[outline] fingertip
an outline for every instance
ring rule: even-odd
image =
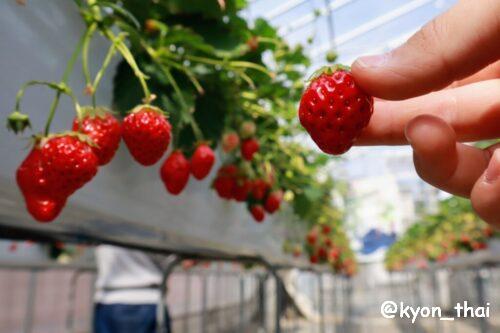
[[[405,136],[415,152],[424,154],[434,152],[437,150],[449,150],[455,148],[456,139],[456,135],[452,127],[440,118],[432,115],[423,114],[425,115],[420,115],[410,120],[405,128]]]
[[[471,195],[471,200],[473,208],[482,219],[488,223],[500,229],[500,149],[496,149],[490,160],[487,168],[481,177],[477,181],[472,190]]]

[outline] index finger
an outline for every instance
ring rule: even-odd
[[[448,89],[422,96],[401,101],[393,101],[375,100],[374,112],[368,126],[363,130],[355,145],[401,145],[408,143],[405,136],[405,130],[407,123],[418,115],[427,114],[434,115],[444,120],[455,130],[459,142],[467,142],[500,138],[500,79],[493,79],[451,89]]]
[[[352,72],[357,82],[365,91],[374,96],[386,99],[403,99],[418,96],[444,87],[455,81],[471,75],[500,58],[500,0],[469,0],[459,2],[447,12],[438,17],[427,24],[403,45],[386,54],[376,56],[360,57],[352,66]]]

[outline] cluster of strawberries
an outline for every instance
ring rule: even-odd
[[[264,220],[266,212],[272,214],[279,210],[284,193],[280,190],[272,190],[272,182],[262,179],[249,179],[235,164],[226,164],[219,169],[216,177],[213,182],[213,187],[221,199],[230,200],[234,200],[238,202],[246,202],[248,209],[255,220],[260,223]]]
[[[354,274],[357,268],[354,260],[343,255],[342,248],[336,244],[334,244],[332,232],[332,227],[326,224],[320,225],[322,226],[316,225],[306,234],[306,249],[308,250],[310,263],[315,264],[322,264],[327,263],[331,265],[334,270],[340,273],[343,273],[350,276]]]
[[[274,180],[274,176],[271,174],[261,178],[249,178],[246,171],[233,163],[227,163],[220,167],[214,180],[212,186],[221,198],[227,200],[234,200],[238,202],[246,202],[249,211],[255,220],[260,223],[265,219],[266,212],[272,214],[279,210],[283,197],[283,193],[280,189],[273,190]],[[222,138],[222,149],[226,154],[233,153],[239,147],[240,156],[243,161],[249,162],[253,160],[255,155],[259,151],[260,147],[258,140],[255,138],[256,124],[250,121],[246,121],[241,124],[240,135],[233,131],[225,133]]]
[[[74,119],[72,131],[35,138],[34,147],[18,169],[16,176],[17,182],[25,199],[28,211],[37,221],[46,222],[54,220],[60,213],[71,195],[86,184],[97,174],[98,168],[110,162],[118,149],[122,136],[134,159],[143,166],[150,166],[159,161],[167,150],[171,139],[171,126],[162,110],[150,105],[139,105],[124,118],[123,125],[113,116],[112,112],[104,108],[83,107],[80,117]],[[197,179],[203,179],[208,175],[215,161],[215,156],[212,150],[207,144],[202,143],[197,146],[189,162],[181,151],[175,149],[161,167],[160,174],[167,190],[173,194],[179,194],[185,187],[191,174]]]

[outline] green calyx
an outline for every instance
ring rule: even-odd
[[[27,127],[31,128],[31,123],[28,115],[22,113],[16,110],[9,115],[7,119],[7,129],[14,132],[15,134],[22,133]]]
[[[96,107],[90,106],[84,106],[80,108],[80,119],[87,118],[96,118],[94,117],[104,118],[109,114],[115,113],[111,110],[105,107],[101,106]]]
[[[329,75],[331,75],[338,71],[350,71],[351,69],[350,67],[345,65],[340,64],[336,64],[332,66],[324,66],[315,71],[309,78],[309,79],[306,81],[311,82],[318,78],[319,77],[324,74]]]
[[[154,106],[150,104],[140,104],[135,107],[128,113],[136,113],[142,110],[147,109],[151,111],[156,112],[166,117],[168,117],[167,113],[158,107]]]
[[[65,132],[56,133],[52,133],[46,136],[41,134],[35,135],[33,137],[35,141],[35,144],[37,144],[41,147],[42,146],[49,140],[53,138],[68,136],[70,136],[76,138],[92,147],[98,147],[98,145],[87,135],[83,133],[74,131],[63,131]]]

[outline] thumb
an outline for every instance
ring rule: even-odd
[[[387,54],[363,57],[355,61],[352,67],[352,71],[357,83],[366,91],[374,96],[386,99],[404,99],[424,94],[445,87],[455,80],[467,77],[500,58],[500,0],[462,0],[448,11],[427,24],[403,45]]]

